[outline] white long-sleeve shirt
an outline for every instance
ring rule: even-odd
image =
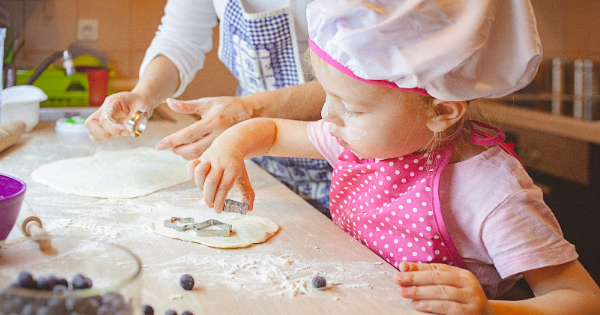
[[[165,14],[161,20],[161,24],[144,57],[139,73],[140,77],[151,60],[159,55],[163,55],[173,62],[179,71],[180,85],[174,96],[181,95],[197,73],[203,66],[206,54],[213,48],[212,37],[213,28],[217,25],[217,21],[223,17],[228,0],[168,0],[165,9]],[[290,9],[293,14],[299,53],[303,53],[308,46],[308,38],[306,16],[306,5],[313,0],[240,0],[244,11],[251,14],[271,11],[288,7],[290,4]],[[221,34],[227,30],[220,29]]]

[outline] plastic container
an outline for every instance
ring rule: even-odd
[[[85,119],[78,116],[76,116],[69,118],[61,118],[56,121],[55,131],[60,135],[83,136],[87,136],[88,134],[87,130],[85,126]]]
[[[4,174],[0,174],[0,247],[2,246],[13,227],[19,214],[26,190],[26,184],[21,180]]]
[[[88,106],[88,83],[86,74],[77,72],[71,76],[67,76],[62,70],[52,70],[48,69],[42,73],[38,79],[32,84],[40,89],[49,97],[39,105],[42,107],[84,107]],[[33,70],[17,70],[17,85],[21,85],[25,83],[33,73]]]
[[[109,70],[105,69],[91,69],[86,72],[88,81],[89,91],[89,106],[101,106],[108,94]]]
[[[49,246],[42,248],[36,242],[29,240],[5,245],[0,251],[0,304],[9,309],[9,313],[24,314],[26,305],[32,302],[31,308],[37,309],[37,314],[40,314],[39,308],[46,307],[56,309],[47,309],[45,314],[117,314],[122,315],[141,314],[141,260],[127,248],[106,242],[74,237],[51,237]],[[41,290],[14,286],[18,279],[19,273],[25,270],[30,273],[35,281],[50,276],[66,280],[68,288],[58,293],[55,286],[52,290]],[[79,274],[91,280],[92,287],[74,290],[74,277]],[[104,305],[112,305],[102,311],[98,310]],[[37,281],[37,286],[42,281]]]
[[[4,89],[1,96],[2,102],[0,119],[0,123],[6,122],[14,120],[19,120],[25,122],[26,126],[26,132],[30,131],[39,123],[39,114],[40,102],[46,100],[47,98],[46,94],[40,89],[34,86],[25,85],[21,86],[15,86]]]

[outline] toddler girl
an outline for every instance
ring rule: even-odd
[[[555,218],[543,201],[542,194],[510,151],[501,144],[505,136],[494,127],[466,119],[468,101],[481,97],[499,97],[524,87],[533,79],[541,58],[541,49],[530,4],[527,0],[367,1],[352,0],[344,1],[317,0],[310,4],[307,11],[312,61],[316,77],[327,94],[321,121],[309,122],[269,119],[254,119],[236,125],[224,132],[198,160],[189,163],[188,172],[202,190],[207,204],[221,210],[227,193],[236,184],[251,207],[254,197],[245,168],[244,159],[262,155],[327,159],[334,166],[330,202],[331,217],[335,223],[401,271],[395,277],[403,297],[410,298],[416,310],[438,314],[596,314],[600,308],[600,290],[578,261],[574,246],[564,240]],[[489,300],[507,291],[522,275],[527,280],[537,298],[515,302]]]

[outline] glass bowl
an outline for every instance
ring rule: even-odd
[[[141,314],[141,261],[135,254],[122,246],[94,240],[68,237],[53,237],[38,243],[30,239],[10,244],[6,244],[0,250],[0,313],[9,314],[83,314]]]

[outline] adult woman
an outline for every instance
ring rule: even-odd
[[[210,98],[187,102],[167,100],[168,105],[176,111],[201,114],[202,120],[161,140],[156,149],[169,149],[187,159],[197,159],[219,134],[234,124],[252,117],[268,117],[310,120],[318,120],[324,99],[324,94],[319,84],[303,71],[302,54],[308,48],[305,9],[310,0],[289,1],[285,0],[168,0],[159,30],[147,51],[140,70],[140,80],[132,91],[109,95],[99,110],[90,116],[85,124],[92,140],[105,140],[129,134],[124,123],[139,109],[145,109],[150,115],[156,106],[168,98],[180,96],[196,73],[203,65],[205,54],[212,49],[212,30],[220,21],[219,57],[238,80],[237,97]],[[329,184],[332,170],[327,163],[320,160],[259,157],[256,162],[325,213],[329,200]]]

